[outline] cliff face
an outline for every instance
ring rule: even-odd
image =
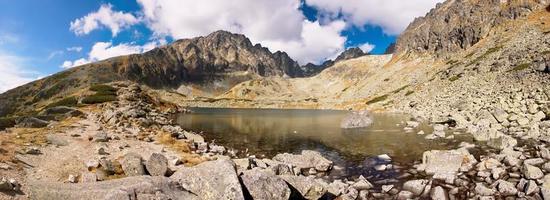
[[[397,53],[427,53],[441,56],[471,47],[489,34],[492,28],[505,22],[510,19],[515,19],[524,16],[537,9],[548,4],[548,0],[450,0],[439,4],[424,17],[416,18],[402,34],[399,38],[396,47]]]

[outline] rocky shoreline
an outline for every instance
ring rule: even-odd
[[[20,192],[6,199],[20,198],[45,199],[125,199],[128,195],[141,199],[335,199],[411,199],[415,198],[452,199],[478,198],[482,199],[501,198],[548,198],[550,194],[550,164],[546,162],[550,157],[550,151],[544,146],[523,145],[519,147],[512,137],[489,137],[489,146],[503,150],[498,153],[485,152],[477,158],[469,153],[480,146],[463,143],[459,149],[446,151],[434,150],[425,152],[421,163],[410,169],[403,169],[398,182],[375,183],[362,176],[354,180],[347,179],[328,181],[324,178],[333,168],[333,162],[314,151],[304,151],[297,155],[285,153],[277,155],[271,159],[250,157],[238,158],[235,151],[206,141],[201,135],[186,131],[171,122],[170,115],[185,110],[154,98],[138,85],[127,83],[112,84],[118,89],[118,101],[98,105],[96,109],[86,110],[79,115],[77,110],[66,108],[64,112],[78,117],[80,122],[72,125],[86,134],[79,134],[67,129],[63,134],[47,134],[45,146],[26,146],[15,157],[19,163],[2,164],[4,170],[25,162],[28,166],[23,170],[28,174],[19,181],[6,175],[0,183],[0,189],[4,194]],[[40,166],[46,159],[37,157],[49,156],[60,149],[76,145],[74,139],[93,147],[90,151],[93,155],[74,155],[89,158],[79,164],[85,169],[56,179],[49,177]],[[448,125],[436,124],[432,135],[439,135],[454,128]],[[391,167],[391,157],[381,154],[378,158],[388,161],[386,167]],[[408,121],[405,128],[414,130],[418,122]],[[455,128],[465,127],[457,121]],[[28,121],[20,125],[29,125]],[[57,122],[50,122],[50,127]]]

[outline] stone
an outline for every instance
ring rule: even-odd
[[[407,121],[406,124],[407,127],[416,128],[420,125],[420,123],[415,121]]]
[[[133,153],[129,153],[125,155],[124,155],[122,160],[121,163],[122,168],[124,172],[127,176],[139,176],[144,175],[146,174],[145,169],[142,162],[142,158],[139,154]]]
[[[387,193],[393,189],[394,187],[394,185],[384,185],[381,187],[382,191],[382,192]]]
[[[71,176],[70,174],[67,181],[70,183],[76,183],[77,181],[77,176],[71,174]]]
[[[548,148],[544,147],[540,147],[540,155],[543,159],[550,160],[550,150]]]
[[[244,195],[239,180],[236,173],[236,167],[234,162],[227,159],[220,159],[213,161],[208,161],[195,166],[182,168],[175,172],[170,178],[171,179],[178,182],[183,188],[194,194],[196,194],[203,199],[212,200],[223,199],[244,200]]]
[[[494,110],[492,114],[493,114],[494,118],[500,123],[504,123],[503,122],[507,121],[507,120],[509,116],[507,112],[502,109],[498,108]]]
[[[502,195],[507,196],[515,196],[518,192],[518,191],[513,183],[506,181],[500,180],[500,182],[498,184],[498,190]]]
[[[109,154],[105,149],[105,147],[100,147],[97,152],[98,152],[99,155],[109,155]]]
[[[523,173],[525,177],[525,178],[530,179],[539,179],[543,177],[544,175],[540,168],[528,164],[524,164],[523,167]]]
[[[412,192],[403,190],[404,191],[400,191],[397,196],[397,200],[408,200],[413,198],[414,196],[414,194]]]
[[[541,158],[533,158],[529,159],[524,160],[523,164],[524,162],[524,164],[533,165],[539,165],[544,163],[545,161]]]
[[[288,186],[284,180],[274,175],[266,173],[260,170],[255,169],[251,170],[244,171],[240,177],[244,185],[253,199],[262,199],[285,200],[289,200],[291,192]]]
[[[440,124],[437,124],[433,125],[434,132],[438,132],[443,131],[446,129],[445,125]]]
[[[315,168],[318,171],[322,172],[326,172],[330,170],[333,166],[333,162],[323,157],[319,152],[308,150],[303,150],[300,155],[295,155],[286,153],[282,154],[277,154],[272,160],[280,162],[287,164],[303,169]]]
[[[357,112],[353,112],[347,115],[342,121],[340,125],[341,128],[345,129],[364,128],[370,126],[373,122],[373,120],[368,111],[361,111]]]
[[[201,135],[194,133],[186,131],[184,131],[183,134],[185,137],[185,138],[189,140],[193,143],[204,143],[205,141],[205,140]]]
[[[432,200],[447,200],[449,199],[446,191],[441,186],[437,186],[437,187],[432,188],[430,196]]]
[[[353,187],[358,190],[367,190],[373,188],[373,185],[365,178],[361,175],[358,179],[352,186]]]
[[[428,183],[428,181],[426,180],[420,179],[422,180],[412,180],[408,181],[403,184],[403,190],[409,191],[413,193],[416,197],[417,196],[421,195],[424,191],[425,188]]]
[[[8,180],[4,177],[0,178],[0,191],[12,191],[13,189],[13,187]]]
[[[48,143],[59,147],[60,146],[67,146],[69,144],[67,140],[66,140],[60,136],[51,134],[49,134],[46,136],[46,140]]]
[[[32,155],[40,155],[41,153],[41,151],[36,147],[29,147],[25,149],[24,152],[25,154]]]
[[[108,134],[104,132],[101,132],[97,133],[94,137],[94,141],[97,142],[107,142],[111,139],[108,135]]]
[[[505,135],[501,135],[501,136],[497,138],[490,138],[487,144],[489,146],[496,149],[503,149],[515,147],[518,143],[516,139],[512,138],[511,136]]]
[[[348,185],[344,183],[340,180],[335,180],[328,185],[327,192],[335,196],[338,196],[344,193],[345,189],[349,186]]]
[[[88,183],[95,182],[97,181],[97,177],[95,173],[90,172],[86,172],[81,175],[81,181],[79,182],[84,183]]]
[[[145,166],[147,170],[151,176],[164,176],[167,174],[168,170],[168,160],[163,154],[157,153],[153,153],[146,162]]]
[[[476,183],[476,185],[474,189],[476,193],[477,194],[483,196],[490,196],[494,195],[495,191],[496,190],[487,187],[481,183]]]
[[[328,185],[320,180],[315,179],[311,177],[282,175],[284,176],[278,176],[284,180],[291,186],[298,191],[303,198],[310,200],[315,200],[319,199],[326,194]]]
[[[28,188],[29,192],[33,199],[103,199],[116,200],[139,199],[164,199],[185,200],[183,199],[195,200],[202,199],[178,186],[178,183],[171,180],[165,177],[135,176],[106,181],[75,184],[36,181],[30,182]]]
[[[529,181],[524,188],[525,189],[524,191],[526,195],[531,195],[535,193],[537,191],[538,187],[537,183],[533,180],[529,180]]]
[[[464,167],[469,167],[477,162],[474,157],[470,154],[464,151],[453,150],[445,151],[435,150],[427,151],[423,153],[423,160],[422,164],[425,165],[425,172],[430,175],[437,174],[435,173],[444,174],[453,174],[457,172]]]

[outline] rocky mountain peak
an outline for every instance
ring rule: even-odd
[[[335,62],[339,62],[338,61],[351,59],[359,57],[366,55],[368,54],[366,53],[365,53],[358,47],[352,47],[354,48],[349,48],[339,55],[335,60]]]
[[[548,3],[547,0],[449,0],[443,3],[440,3],[425,16],[415,19],[402,34],[399,38],[396,47],[397,53],[432,53],[439,56],[465,49],[472,46],[488,35],[493,28],[508,20],[520,18],[537,9],[546,7]]]

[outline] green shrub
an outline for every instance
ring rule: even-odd
[[[454,76],[450,78],[449,77],[449,81],[453,82],[461,78],[459,77],[461,76],[456,75]]]
[[[448,65],[452,65],[457,63],[460,61],[454,60],[450,60],[445,63]]]
[[[474,52],[471,53],[466,55],[464,58],[468,58],[474,55],[476,53]]]
[[[72,96],[68,97],[67,97],[56,102],[50,104],[46,106],[46,108],[50,108],[54,107],[61,106],[75,107],[78,103],[78,99],[76,97]]]
[[[94,85],[90,86],[89,90],[100,93],[111,93],[115,92],[116,94],[117,89],[111,86],[100,84],[96,85]]]
[[[503,46],[496,46],[498,47],[494,47],[489,49],[482,55],[478,57],[466,65],[466,67],[477,63],[484,59],[485,57],[498,51],[503,48],[501,47]]]
[[[388,97],[387,93],[386,95],[379,96],[372,99],[366,102],[367,106],[369,104],[373,104],[378,102],[385,101]]]
[[[86,97],[82,99],[82,103],[87,104],[95,104],[107,102],[114,101],[118,100],[116,99],[118,98],[114,95],[110,95],[94,94],[96,95],[91,95]]]
[[[411,95],[415,92],[413,91],[409,91],[404,95],[407,96]]]
[[[529,63],[525,63],[518,65],[509,71],[519,71],[524,70],[530,67],[532,65]]]

